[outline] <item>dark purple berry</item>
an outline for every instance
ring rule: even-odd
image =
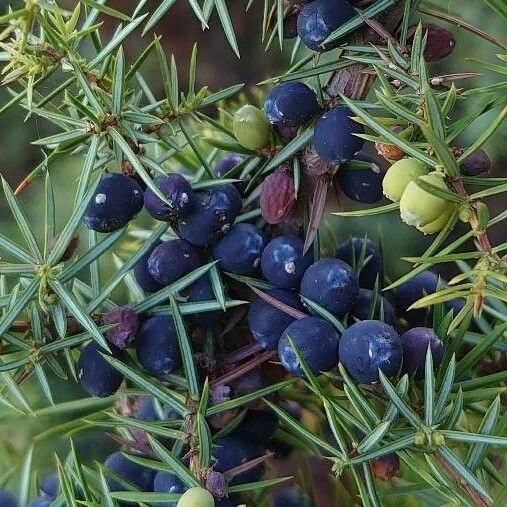
[[[295,319],[284,311],[278,309],[263,299],[259,297],[250,304],[247,318],[250,331],[256,342],[264,348],[273,350],[277,349],[279,340],[283,332]],[[266,293],[279,301],[293,308],[304,312],[305,310],[298,295],[283,289],[272,289]]]
[[[155,248],[148,259],[148,270],[154,279],[165,286],[170,284],[192,271],[198,268],[201,264],[199,256],[194,246],[184,240],[178,239],[165,241]]]
[[[326,258],[318,261],[313,264],[306,270],[301,283],[301,295],[313,301],[340,318],[352,309],[359,291],[359,284],[357,274],[348,264],[343,261],[338,259]]]
[[[135,338],[139,327],[139,320],[135,311],[130,306],[126,306],[116,308],[106,313],[102,317],[102,324],[107,325],[115,325],[105,333],[107,340],[122,350],[126,349],[132,342]]]
[[[125,455],[120,452],[115,452],[108,457],[105,462],[105,467],[121,478],[122,480],[135,486],[142,491],[152,491],[153,483],[155,472],[151,469],[142,466],[128,459]],[[107,478],[107,481],[110,491],[119,491],[127,489],[112,478]]]
[[[140,186],[131,178],[119,173],[108,173],[102,175],[96,191],[87,207],[84,216],[84,220],[85,224],[88,228],[101,233],[108,233],[119,229],[123,227],[140,212],[143,206],[143,192]]]
[[[244,156],[240,154],[236,153],[229,153],[219,160],[216,164],[214,168],[214,175],[218,178],[222,178],[228,173],[235,167],[243,162]]]
[[[180,365],[181,359],[178,341],[176,332],[172,318],[168,316],[155,316],[146,321],[139,330],[137,344],[137,356],[139,361],[145,370],[155,376],[163,376],[169,374]]]
[[[56,473],[52,473],[43,479],[40,486],[40,490],[41,494],[54,498],[58,495],[59,485],[59,475]]]
[[[203,276],[182,291],[182,296],[187,298],[189,302],[196,302],[216,300],[216,298],[211,284],[207,276]],[[212,325],[218,321],[225,314],[220,310],[216,311],[211,311],[193,314],[191,316],[192,321],[197,325],[206,327]]]
[[[481,148],[471,155],[464,160],[460,165],[460,170],[463,175],[470,176],[476,176],[482,173],[489,171],[491,166],[491,161],[486,153]]]
[[[119,372],[109,363],[104,358],[101,354],[108,355],[107,351],[103,349],[95,342],[91,342],[81,350],[78,366],[78,377],[83,388],[90,396],[106,397],[115,393],[120,386],[123,380],[123,375]],[[123,359],[123,352],[110,343],[108,344],[114,358],[119,359]]]
[[[370,384],[379,381],[379,368],[388,378],[396,375],[400,369],[403,355],[400,337],[391,326],[383,322],[375,320],[365,320],[356,323],[347,329],[340,338],[339,353],[340,362],[355,381],[361,384]]]
[[[171,204],[167,204],[156,195],[155,192],[148,187],[144,193],[144,205],[147,211],[156,219],[162,221],[171,221],[181,216],[188,214],[192,208],[193,202],[193,191],[188,181],[182,176],[178,174],[170,174],[166,176],[157,176],[152,180]]]
[[[368,164],[368,167],[340,167],[337,173],[338,181],[341,189],[347,197],[355,201],[366,203],[374,203],[382,199],[383,194],[382,189],[383,174],[379,165],[373,158],[359,152],[352,161],[357,161]]]
[[[340,41],[335,41],[322,47],[322,43],[337,29],[347,21],[356,16],[356,12],[347,0],[314,0],[303,7],[298,17],[297,28],[299,36],[304,44],[312,50],[321,52],[330,50],[338,45]]]
[[[364,134],[364,127],[350,118],[354,114],[351,110],[344,106],[339,106],[328,111],[322,115],[315,125],[313,137],[313,142],[318,155],[325,161],[331,164],[344,163],[354,158],[355,154],[360,151],[365,141],[353,134]]]
[[[212,493],[215,498],[222,499],[226,497],[228,492],[228,488],[227,481],[224,474],[211,470],[206,475],[206,489]]]
[[[269,121],[276,126],[285,127],[299,127],[317,113],[319,107],[315,93],[313,90],[303,83],[298,81],[288,81],[275,86],[267,95],[264,104],[264,110]]]
[[[297,26],[298,12],[292,12],[287,15],[284,19],[283,24],[283,37],[286,39],[290,39],[295,38],[298,34],[297,30]]]
[[[259,369],[255,369],[243,375],[231,383],[231,387],[235,397],[237,397],[254,392],[264,386],[263,378]]]
[[[393,453],[385,455],[370,462],[370,466],[375,477],[385,481],[389,481],[390,480],[399,473],[400,467],[400,461],[397,455]]]
[[[323,319],[319,317],[310,316],[296,321],[289,325],[283,333],[278,346],[278,352],[279,358],[284,368],[290,373],[300,377],[305,376],[296,355],[288,339],[290,337],[298,348],[312,373],[317,374],[331,369],[337,365],[338,361],[338,344],[339,338],[333,326]]]
[[[137,401],[137,406],[133,416],[137,419],[144,421],[151,421],[172,419],[177,417],[176,413],[170,409],[162,407],[152,395],[142,395]]]
[[[263,410],[248,410],[245,415],[240,424],[237,425],[229,435],[240,437],[252,443],[257,444],[262,446],[266,446],[276,430],[278,426],[279,418],[273,411]]]
[[[5,490],[0,490],[0,506],[3,507],[18,507],[18,505],[15,499],[10,493]]]
[[[262,254],[261,261],[261,267],[264,277],[271,283],[280,288],[291,289],[298,289],[305,271],[311,263],[311,254],[308,252],[303,256],[303,241],[298,237],[294,235],[282,235],[272,240],[265,248]]]
[[[186,485],[175,475],[167,472],[160,471],[155,474],[153,485],[153,492],[158,493],[184,493],[188,489]],[[161,507],[176,507],[177,502],[167,502],[163,503],[156,504]]]
[[[253,224],[243,223],[233,225],[228,233],[214,245],[213,252],[214,259],[218,261],[218,265],[223,270],[243,275],[250,275],[254,273],[259,266],[262,253],[266,245],[266,240],[261,230]]]
[[[240,212],[242,207],[242,203],[241,196],[238,191],[233,185],[225,184],[209,189],[203,190],[194,194],[195,204],[193,212],[188,216],[183,218],[178,222],[178,226],[181,236],[189,242],[198,246],[202,246],[213,243],[225,235],[230,229]]]
[[[142,289],[147,292],[156,292],[164,287],[164,285],[158,282],[150,273],[148,267],[148,260],[151,254],[155,248],[161,244],[160,240],[154,244],[154,246],[144,255],[143,255],[134,268],[134,275],[137,282]]]
[[[351,312],[356,319],[363,320],[374,319],[382,320],[388,324],[393,325],[395,321],[395,313],[394,308],[388,300],[378,292],[376,297],[373,315],[370,314],[370,308],[373,302],[374,296],[374,292],[368,289],[364,289],[360,288],[354,306]],[[383,313],[383,318],[381,319],[381,313]]]
[[[424,378],[425,370],[426,353],[429,345],[431,351],[434,368],[441,364],[443,356],[443,344],[433,329],[424,327],[416,327],[407,331],[401,336],[401,340],[403,348],[403,372],[415,377],[419,379]]]
[[[289,487],[279,490],[274,496],[274,507],[312,507],[311,503],[307,496],[302,494],[300,490],[295,487]]]
[[[378,276],[380,287],[383,279],[383,262],[381,253],[376,243],[369,239],[356,237],[351,237],[340,244],[337,250],[336,257],[344,261],[348,264],[353,267],[356,272],[359,272],[359,285],[364,288],[373,289]],[[359,265],[362,258],[362,267]]]

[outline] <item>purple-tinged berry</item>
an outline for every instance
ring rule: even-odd
[[[341,164],[350,160],[361,150],[364,142],[361,138],[354,134],[364,134],[364,127],[360,124],[350,118],[354,114],[351,110],[344,106],[339,106],[328,111],[322,115],[315,125],[313,137],[313,143],[318,154],[322,159],[330,164]]]
[[[5,490],[0,490],[0,506],[3,507],[18,507],[18,504],[15,499],[10,493]]]
[[[382,480],[387,481],[391,480],[395,476],[399,473],[400,467],[400,460],[395,453],[385,455],[370,462],[370,466],[374,476]]]
[[[279,342],[278,349],[279,358],[284,368],[290,373],[300,377],[305,376],[300,363],[289,341],[289,337],[293,340],[312,373],[317,374],[331,369],[337,365],[338,361],[338,346],[339,338],[333,326],[323,319],[319,317],[310,316],[296,321],[289,325],[284,332]]]
[[[244,161],[244,156],[240,154],[236,153],[229,153],[219,160],[216,164],[214,168],[214,175],[218,178],[222,178],[234,168],[240,164]]]
[[[177,239],[165,241],[155,248],[148,259],[148,269],[153,278],[158,282],[166,286],[174,282],[185,275],[199,267],[201,263],[199,256],[194,246],[185,240]]]
[[[139,420],[146,421],[152,421],[172,419],[177,417],[175,412],[168,408],[162,407],[154,397],[150,395],[142,395],[137,401],[137,406],[134,413],[134,417]]]
[[[361,167],[350,167],[344,166],[339,168],[337,175],[338,181],[341,189],[347,197],[355,201],[366,203],[374,203],[382,199],[382,188],[383,174],[381,169],[375,159],[365,154],[360,153],[355,156],[352,162],[357,161],[362,164]]]
[[[145,370],[155,376],[163,376],[169,374],[179,366],[181,361],[180,351],[176,332],[172,318],[168,316],[155,316],[146,321],[139,330],[137,344],[137,356],[139,361]]]
[[[252,224],[246,223],[241,223],[233,225],[228,233],[213,246],[213,258],[218,261],[219,267],[225,271],[243,275],[250,275],[255,273],[260,264],[261,256],[266,244],[265,236],[259,228]]]
[[[347,329],[340,338],[339,353],[340,362],[355,381],[361,384],[370,384],[379,381],[379,369],[388,377],[396,375],[400,369],[403,355],[401,340],[399,336],[391,326],[383,322],[375,320],[365,320],[356,323]]]
[[[238,191],[233,185],[225,184],[209,189],[203,190],[194,194],[195,205],[192,213],[188,216],[183,218],[178,222],[178,226],[181,236],[193,245],[202,246],[210,244],[216,241],[228,233],[240,212],[242,207],[242,203],[241,196]]]
[[[273,124],[280,127],[298,127],[313,117],[317,112],[319,108],[315,92],[304,83],[297,81],[288,81],[280,84],[274,87],[267,95],[264,104],[264,110],[269,121]]]
[[[156,219],[162,221],[172,221],[179,217],[187,214],[191,211],[193,203],[193,192],[189,183],[184,177],[179,174],[170,174],[166,176],[156,176],[153,181],[170,203],[170,205],[158,197],[152,189],[147,188],[144,193],[144,205],[147,211]]]
[[[160,471],[155,474],[153,485],[153,492],[158,493],[183,493],[187,490],[187,486],[175,475],[167,472]],[[161,507],[176,507],[177,502],[164,502],[166,503],[156,504]]]
[[[359,291],[359,283],[357,273],[345,262],[339,259],[327,258],[318,261],[313,264],[306,270],[301,283],[301,295],[313,301],[340,318],[352,309]]]
[[[372,290],[360,288],[354,306],[351,312],[355,318],[361,320],[376,319],[381,320],[390,325],[395,324],[395,312],[394,308],[388,300],[379,293],[376,293],[376,299]],[[373,315],[370,315],[370,309],[374,299],[375,301]],[[384,318],[380,318],[382,314]]]
[[[152,491],[154,477],[155,473],[152,469],[144,467],[128,459],[125,455],[120,452],[115,452],[108,457],[105,462],[105,467],[121,478],[122,480],[135,486],[142,491]],[[111,477],[107,479],[108,486],[111,491],[119,491],[127,489]]]
[[[126,349],[135,339],[139,326],[139,320],[135,311],[129,306],[125,306],[116,308],[106,313],[102,317],[102,324],[107,325],[115,325],[104,334],[108,341],[117,347],[122,350]]]
[[[415,377],[419,379],[424,378],[425,370],[425,363],[428,346],[430,347],[434,367],[440,366],[443,356],[443,344],[433,329],[424,327],[416,327],[407,331],[401,336],[401,340],[403,348],[403,372]]]
[[[155,280],[149,271],[148,266],[148,261],[151,254],[155,248],[161,244],[159,240],[153,246],[145,255],[143,255],[134,268],[134,275],[137,282],[142,289],[147,292],[151,293],[156,292],[164,287],[164,285]]]
[[[468,176],[476,176],[482,173],[489,171],[491,166],[491,161],[487,154],[486,154],[484,150],[480,149],[475,152],[466,158],[460,165],[460,171],[463,175]]]
[[[291,289],[295,289],[299,288],[304,273],[310,264],[312,258],[310,253],[303,254],[303,241],[298,237],[294,235],[282,235],[272,240],[265,248],[262,254],[261,261],[261,266],[262,272],[265,278],[274,285],[280,288]]]
[[[41,494],[46,495],[50,497],[56,498],[58,494],[59,486],[60,482],[59,479],[59,475],[56,473],[52,473],[43,479],[40,486],[40,490]]]
[[[116,173],[103,174],[93,196],[84,214],[84,223],[88,228],[101,233],[108,233],[119,229],[123,227],[140,212],[143,206],[143,191],[136,181],[122,174]]]
[[[182,291],[182,296],[187,298],[188,302],[196,302],[216,300],[216,297],[214,293],[213,288],[207,276],[203,276]],[[217,311],[211,311],[194,314],[191,317],[192,321],[197,325],[206,327],[215,323],[225,314],[219,310]]]
[[[95,342],[91,342],[82,349],[78,364],[78,377],[83,388],[90,396],[106,397],[115,393],[120,386],[123,380],[123,375],[119,372],[109,363],[104,358],[102,354],[108,355],[107,351],[103,349]],[[110,343],[109,347],[112,353],[112,357],[119,359],[123,359],[123,352]]]

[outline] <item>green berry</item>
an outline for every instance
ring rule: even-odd
[[[214,499],[211,493],[207,490],[203,488],[199,487],[195,487],[187,490],[180,498],[177,504],[177,507],[214,507],[215,505]]]
[[[428,168],[424,163],[412,158],[406,158],[398,161],[391,165],[384,177],[382,185],[384,195],[389,199],[394,202],[400,201],[402,194],[409,183],[419,177],[428,173]]]
[[[233,120],[233,131],[236,138],[242,146],[250,150],[258,150],[267,146],[269,141],[271,131],[271,127],[263,111],[256,107],[248,104],[236,111]]]
[[[420,228],[436,221],[448,213],[449,209],[453,207],[452,203],[425,190],[418,186],[416,181],[410,181],[403,192],[400,202],[400,212],[402,220],[406,223]],[[436,187],[447,190],[443,175],[437,172],[433,172],[418,178]]]
[[[425,234],[433,234],[438,232],[444,228],[452,214],[456,208],[454,205],[451,205],[447,211],[434,221],[422,226],[416,228]]]

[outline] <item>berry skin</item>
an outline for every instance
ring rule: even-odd
[[[155,376],[163,376],[168,374],[178,367],[181,361],[178,341],[172,318],[169,316],[156,316],[147,320],[142,326],[138,334],[137,349],[137,356],[139,361],[146,371]]]
[[[267,95],[264,104],[264,110],[269,121],[273,124],[279,127],[299,127],[310,119],[313,115],[317,113],[319,107],[316,96],[314,91],[302,82],[294,81],[289,81],[275,86]]]
[[[136,181],[122,174],[116,173],[109,173],[101,176],[97,189],[86,210],[84,216],[84,223],[88,228],[101,233],[108,233],[122,228],[141,211],[143,204],[143,191]]]
[[[263,111],[253,105],[247,104],[235,112],[233,119],[233,132],[237,140],[243,147],[253,151],[259,150],[267,146],[269,142],[271,131],[271,127]]]
[[[185,275],[199,267],[201,263],[197,252],[193,245],[184,240],[178,239],[165,241],[155,248],[148,259],[148,269],[152,277],[158,282],[166,286],[174,282]]]
[[[253,443],[238,437],[232,436],[226,436],[218,439],[215,443],[213,450],[213,455],[216,460],[214,470],[218,472],[223,473],[247,462],[257,458],[262,455],[261,449]],[[264,466],[260,464],[236,476],[232,479],[231,484],[238,484],[258,481],[264,472]]]
[[[265,248],[262,254],[261,261],[261,267],[264,277],[276,287],[288,289],[295,289],[299,288],[304,273],[311,263],[311,254],[308,252],[303,256],[303,241],[298,237],[294,235],[282,235],[272,240]]]
[[[434,234],[438,232],[443,229],[449,220],[456,209],[456,206],[450,202],[448,209],[434,221],[429,223],[422,226],[417,227],[417,229],[425,234],[425,235],[430,234]]]
[[[351,266],[357,271],[359,267],[359,262],[363,259],[363,266],[359,272],[359,285],[364,288],[373,289],[378,278],[381,285],[383,278],[383,259],[379,248],[375,242],[367,238],[351,237],[340,244],[337,250],[336,257],[342,260]],[[362,254],[364,248],[364,256]]]
[[[54,498],[49,496],[43,495],[31,501],[27,506],[28,507],[50,507],[54,501]],[[9,504],[5,504],[1,503],[1,498],[0,500],[0,505],[3,507],[9,507]],[[14,504],[12,505],[16,505],[18,504]]]
[[[350,3],[345,0],[314,0],[303,7],[298,17],[297,26],[298,34],[304,44],[312,50],[321,52],[330,50],[340,44],[338,40],[323,47],[321,45],[329,36],[334,31],[347,21],[354,17],[356,13]]]
[[[164,287],[161,283],[157,282],[150,273],[148,267],[148,260],[151,254],[155,248],[161,244],[159,240],[153,246],[145,255],[143,255],[134,268],[134,275],[137,282],[142,289],[147,292],[151,293],[156,292]]]
[[[339,318],[352,309],[359,291],[359,282],[357,274],[348,264],[341,260],[337,259],[328,258],[319,260],[313,264],[306,270],[301,283],[301,295],[315,302]]]
[[[160,406],[157,402],[155,398],[150,395],[144,395],[139,397],[134,415],[137,420],[147,421],[166,420],[175,417],[176,415],[172,410]]]
[[[52,473],[44,478],[41,483],[40,488],[40,493],[54,498],[58,495],[59,483],[59,475],[56,473]]]
[[[160,471],[155,474],[153,485],[153,492],[160,493],[184,493],[187,488],[183,482],[175,475],[170,473]],[[167,503],[156,504],[161,507],[176,507],[177,504],[174,502],[165,502]]]
[[[8,492],[4,490],[0,490],[0,506],[5,507],[18,507],[18,504],[13,496]]]
[[[443,356],[443,344],[433,329],[424,327],[415,327],[405,332],[401,337],[403,349],[403,372],[415,377],[419,379],[424,378],[425,372],[425,363],[427,350],[429,344],[433,360],[434,368],[441,364]]]
[[[428,174],[428,168],[424,163],[412,158],[405,158],[400,160],[399,160],[390,166],[383,179],[383,194],[389,199],[394,202],[400,201],[403,193],[409,183],[421,176]]]
[[[116,308],[106,313],[102,317],[102,324],[107,325],[111,324],[115,326],[106,331],[105,335],[108,341],[117,347],[122,350],[126,349],[132,342],[135,338],[139,327],[139,320],[135,311],[129,306]]]
[[[277,350],[279,340],[283,332],[295,319],[291,316],[267,302],[261,298],[257,298],[250,304],[247,318],[250,331],[257,343],[266,349]],[[266,293],[281,302],[296,309],[304,312],[305,309],[299,297],[295,294],[286,290],[280,289],[272,289]]]
[[[216,164],[214,168],[214,174],[218,179],[223,177],[236,166],[243,162],[244,156],[240,154],[236,153],[229,153],[219,160]]]
[[[369,164],[369,167],[361,168],[354,168],[340,167],[337,173],[338,181],[341,189],[347,197],[355,201],[366,203],[374,203],[382,199],[382,186],[383,174],[375,159],[365,154],[360,153],[355,156],[354,160],[365,162]]]
[[[362,139],[353,134],[364,134],[364,127],[350,118],[353,114],[351,110],[344,106],[339,106],[328,111],[322,115],[315,125],[313,137],[313,143],[318,154],[322,159],[330,164],[334,164],[343,163],[353,158],[356,153],[360,151],[364,143]],[[310,6],[319,0],[315,0]]]
[[[91,396],[106,397],[115,393],[120,386],[123,380],[123,375],[119,372],[103,358],[101,354],[107,354],[107,352],[94,342],[91,342],[81,350],[78,366],[78,376],[83,389]],[[119,359],[123,359],[123,352],[110,343],[109,347],[114,358]]]
[[[491,166],[491,161],[486,153],[481,148],[471,155],[464,160],[460,165],[460,171],[463,175],[470,176],[476,176],[482,173],[489,171]]]
[[[320,317],[315,317],[311,316],[295,321],[289,325],[284,332],[279,342],[278,349],[279,358],[284,368],[290,373],[296,376],[303,377],[304,373],[288,339],[290,337],[298,348],[302,356],[305,360],[310,370],[315,374],[332,369],[338,363],[338,336],[332,325]]]
[[[144,193],[144,205],[147,211],[156,219],[162,221],[173,221],[176,217],[188,214],[192,208],[193,202],[193,192],[191,187],[187,180],[179,174],[170,174],[166,176],[157,176],[152,180],[162,193],[172,205],[171,206],[163,201],[148,187]]]
[[[191,244],[199,246],[204,246],[213,243],[225,235],[230,229],[240,212],[242,207],[242,203],[241,196],[236,188],[232,185],[226,184],[194,193],[195,206],[192,213],[178,222],[178,226],[181,236]]]
[[[195,302],[215,300],[216,298],[211,284],[207,276],[203,276],[184,290],[181,295],[187,298],[189,302]],[[197,325],[205,327],[212,325],[220,319],[225,314],[221,311],[212,311],[206,312],[191,315],[192,321]]]
[[[195,487],[187,490],[180,498],[177,504],[177,507],[215,507],[215,502],[213,497],[211,493],[207,490],[203,488],[199,487]]]
[[[370,384],[379,381],[379,368],[388,377],[394,376],[400,369],[403,354],[401,340],[395,330],[388,324],[375,320],[366,320],[358,322],[347,329],[341,337],[339,345],[339,353],[340,361],[352,378],[360,384]]]
[[[369,315],[371,302],[374,296],[372,291],[368,289],[364,289],[360,288],[356,301],[351,313],[356,318],[360,320],[375,319],[380,319],[381,309],[383,310],[383,321],[390,325],[393,325],[395,321],[395,313],[394,308],[388,300],[380,294],[377,293],[373,317]]]
[[[260,199],[260,207],[263,218],[270,224],[277,224],[287,219],[292,211],[296,202],[296,195],[292,170],[286,165],[282,165],[275,171],[267,176],[264,180],[261,186]]]
[[[120,452],[115,452],[108,457],[105,462],[105,466],[118,476],[125,481],[134,485],[142,491],[151,491],[153,486],[153,481],[155,473],[153,470],[139,465],[130,460]],[[112,492],[124,490],[126,488],[112,478],[107,478],[107,483],[109,488]]]
[[[235,427],[230,434],[232,436],[236,436],[242,438],[247,441],[262,446],[266,446],[276,430],[278,426],[279,418],[273,411],[263,410],[248,410],[245,415],[240,424]]]
[[[233,225],[228,233],[213,246],[213,258],[218,261],[219,267],[223,270],[243,275],[250,275],[255,273],[260,263],[261,256],[266,244],[266,240],[261,230],[253,224],[243,223]]]
[[[426,39],[426,43],[423,55],[427,62],[434,62],[442,59],[451,54],[456,44],[456,40],[451,32],[445,28],[431,23],[424,23],[422,26],[422,32]],[[416,26],[409,27],[409,41],[412,45],[413,38],[413,34],[416,30]]]
[[[438,220],[442,215],[448,213],[449,209],[453,208],[452,203],[430,192],[419,187],[415,181],[411,181],[404,190],[400,202],[400,214],[403,221],[408,224],[420,228]],[[418,178],[443,190],[448,190],[443,175],[437,172],[433,172]]]

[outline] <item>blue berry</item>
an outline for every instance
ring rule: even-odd
[[[123,480],[135,486],[141,491],[152,491],[153,483],[155,472],[151,469],[142,466],[130,460],[120,452],[115,452],[108,457],[105,462],[106,467]],[[108,486],[111,491],[118,491],[125,490],[125,487],[115,480],[111,478],[107,479]]]
[[[31,501],[27,506],[28,507],[50,507],[54,500],[54,498],[49,496],[43,495]],[[5,507],[9,507],[9,504],[5,504],[1,503],[1,498],[0,500],[0,506]]]
[[[460,165],[460,172],[467,176],[476,176],[482,173],[489,171],[491,166],[491,161],[483,149],[479,149],[471,155],[464,160]]]
[[[201,263],[199,256],[194,246],[184,240],[178,239],[165,241],[155,248],[148,259],[148,268],[149,272],[156,281],[166,286],[176,281],[180,278],[199,267]]]
[[[315,93],[313,90],[303,83],[298,81],[289,81],[275,86],[267,95],[264,104],[264,110],[269,121],[273,124],[279,127],[299,127],[317,113],[319,107]]]
[[[241,438],[233,436],[225,436],[217,440],[213,448],[213,456],[216,460],[214,470],[221,473],[224,473],[236,467],[261,456],[262,452],[258,446]],[[238,484],[258,481],[262,475],[264,470],[264,465],[258,465],[234,477],[230,484]]]
[[[308,252],[303,256],[303,241],[298,237],[294,235],[282,235],[272,240],[265,248],[262,254],[261,261],[261,266],[262,272],[265,278],[274,285],[280,288],[291,289],[298,289],[305,271],[311,263],[311,253]]]
[[[192,208],[193,202],[193,192],[189,183],[184,177],[179,174],[172,174],[165,176],[158,176],[153,179],[154,183],[171,204],[170,205],[161,200],[149,186],[144,193],[144,205],[147,211],[156,219],[162,221],[172,221],[181,216],[188,214]]]
[[[388,300],[377,292],[373,315],[369,314],[370,310],[370,306],[374,297],[374,293],[370,290],[360,288],[357,298],[351,313],[356,318],[360,320],[376,319],[380,320],[381,314],[381,308],[383,311],[383,318],[382,320],[388,324],[393,325],[395,321],[395,313],[394,308]]]
[[[261,230],[253,224],[243,223],[233,225],[228,233],[214,245],[213,252],[213,256],[218,262],[219,267],[224,270],[243,275],[250,275],[254,273],[260,264],[261,255],[266,245],[266,240]]]
[[[85,224],[88,228],[98,232],[105,233],[111,232],[119,229],[123,227],[140,212],[143,206],[143,191],[136,181],[122,174],[116,173],[109,173],[102,175],[96,191],[84,214],[84,220]]]
[[[188,216],[181,219],[178,223],[179,232],[184,239],[193,244],[199,246],[203,246],[215,242],[227,233],[241,211],[242,205],[241,196],[238,191],[233,185],[225,184],[209,189],[203,190],[194,194],[195,205],[192,213]]]
[[[278,426],[279,418],[273,411],[263,410],[248,410],[241,422],[233,430],[229,435],[240,437],[249,442],[263,446],[266,446],[276,430]]]
[[[279,340],[283,332],[295,319],[291,316],[267,302],[260,297],[251,302],[247,316],[248,324],[253,337],[259,345],[266,349],[277,349]],[[272,289],[266,293],[279,301],[300,311],[306,311],[300,299],[296,294],[282,289]]]
[[[364,320],[353,325],[344,332],[340,340],[339,349],[339,355],[340,361],[352,378],[361,384],[369,384],[379,381],[379,369],[388,377],[396,375],[400,368],[403,354],[401,340],[399,336],[391,326],[383,322],[375,320]]]
[[[401,340],[403,348],[403,372],[420,379],[424,378],[425,368],[426,353],[429,345],[431,351],[434,367],[440,365],[443,357],[443,344],[433,329],[424,327],[416,327],[407,331],[401,336]]]
[[[59,475],[56,473],[52,473],[44,478],[41,483],[40,488],[40,492],[45,495],[55,498],[58,494],[59,484]]]
[[[173,321],[170,316],[156,316],[147,320],[142,326],[138,334],[137,347],[137,356],[139,361],[145,370],[155,376],[163,376],[169,374],[180,365],[181,358],[177,336]]]
[[[330,50],[338,45],[340,41],[335,41],[322,47],[321,44],[338,28],[357,14],[348,1],[344,0],[314,0],[303,7],[298,17],[297,24],[298,34],[304,44],[312,50],[321,52]]]
[[[351,110],[344,106],[339,106],[328,111],[322,115],[315,125],[313,137],[313,142],[318,155],[325,161],[331,164],[343,163],[353,158],[356,153],[360,151],[363,145],[364,141],[355,134],[364,134],[364,127],[350,118],[354,114]]]
[[[154,397],[150,395],[143,395],[137,399],[137,406],[133,416],[138,420],[147,421],[165,420],[177,417],[175,413],[171,409],[165,408],[159,405]]]
[[[383,174],[380,167],[375,160],[375,159],[365,154],[359,153],[352,159],[362,162],[367,163],[369,167],[359,168],[347,168],[346,166],[340,167],[337,173],[338,181],[341,189],[347,197],[355,201],[366,203],[374,203],[382,199],[383,193],[382,186],[383,178]]]
[[[18,505],[15,499],[10,493],[5,490],[0,490],[0,506],[3,507],[17,507]]]
[[[120,386],[123,380],[123,375],[119,372],[103,358],[101,354],[108,354],[96,342],[91,342],[81,350],[78,366],[78,374],[80,382],[85,391],[91,396],[106,397],[115,393]],[[108,344],[114,358],[119,359],[123,359],[123,353],[113,345]]]
[[[134,268],[134,275],[137,282],[142,289],[147,292],[151,293],[156,292],[164,287],[163,284],[159,283],[150,273],[148,267],[148,261],[151,254],[155,248],[161,244],[159,240],[153,246],[145,255],[143,255]]]
[[[188,302],[196,302],[217,300],[210,282],[208,276],[203,276],[182,291],[182,296],[188,298]],[[199,326],[209,326],[217,322],[224,314],[221,310],[213,311],[199,313],[191,315],[191,318],[194,323]]]
[[[315,302],[338,317],[341,317],[352,309],[359,291],[359,284],[357,275],[353,269],[345,262],[338,259],[326,258],[318,261],[313,264],[306,270],[301,283],[301,295]]]
[[[337,250],[336,257],[344,261],[358,271],[361,258],[363,259],[363,266],[359,272],[359,285],[364,288],[373,289],[378,276],[379,284],[382,284],[383,274],[383,261],[381,253],[376,243],[369,239],[356,237],[351,237],[340,244]],[[364,248],[364,256],[361,255]]]
[[[214,175],[218,178],[222,178],[234,168],[238,165],[243,162],[244,156],[237,153],[229,153],[219,160],[216,164],[214,168]]]
[[[319,317],[310,316],[296,321],[289,325],[284,332],[279,342],[278,349],[279,358],[283,366],[288,372],[301,377],[305,375],[301,367],[299,361],[288,339],[290,337],[298,348],[302,356],[306,362],[310,370],[315,374],[332,369],[338,362],[338,336],[333,326],[323,319]]]
[[[155,476],[153,483],[153,492],[160,493],[183,493],[187,490],[187,486],[175,475],[167,472],[158,471]],[[165,503],[157,504],[158,506],[163,507],[176,507],[177,502],[167,502]]]
[[[126,349],[132,342],[135,338],[139,327],[139,320],[135,311],[130,306],[125,306],[116,308],[104,314],[101,320],[103,325],[113,325],[113,327],[106,331],[105,335],[108,341],[122,350]]]

